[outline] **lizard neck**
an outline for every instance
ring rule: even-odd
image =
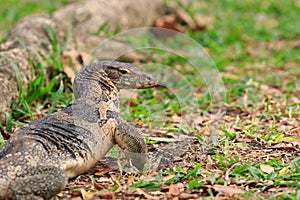
[[[91,100],[96,104],[97,104],[101,101],[107,102],[113,99],[118,97],[118,93],[119,91],[114,85],[110,85],[102,84],[96,81],[90,81],[88,82],[83,82],[79,84],[74,85],[74,94],[76,99],[82,99],[82,98]]]
[[[73,87],[74,91],[73,91],[76,99],[82,98],[89,99],[93,101],[97,104],[101,101],[108,101],[109,99],[117,97],[118,89],[110,79],[106,76],[102,65],[96,65],[92,64],[92,65],[85,67],[75,78]]]

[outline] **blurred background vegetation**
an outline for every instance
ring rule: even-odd
[[[36,13],[46,13],[50,14],[52,13],[58,8],[68,3],[74,1],[72,0],[47,0],[43,1],[35,0],[3,0],[2,2],[1,0],[0,15],[0,38],[3,40],[5,36],[8,32],[11,27],[19,20],[23,17],[26,16]]]
[[[212,145],[213,150],[204,163],[200,174],[195,166],[195,176],[187,176],[183,170],[164,172],[164,176],[175,174],[174,182],[189,182],[191,191],[204,185],[224,184],[225,185],[236,184],[247,191],[244,195],[244,199],[295,199],[300,196],[300,167],[297,149],[286,146],[290,137],[300,137],[299,125],[300,111],[300,0],[224,0],[220,1],[208,0],[187,1],[173,0],[165,0],[166,4],[175,4],[187,14],[194,21],[199,13],[203,18],[205,25],[202,30],[196,30],[185,23],[177,22],[182,28],[183,32],[195,40],[205,48],[216,64],[222,75],[226,91],[227,120],[223,128],[223,132],[218,143]],[[10,28],[23,17],[35,13],[52,13],[59,7],[71,2],[71,0],[46,0],[42,1],[34,0],[2,0],[0,10],[0,37],[3,41]],[[152,109],[161,99],[177,97],[165,93],[158,95],[147,91],[139,91],[138,99],[132,103],[134,108],[131,112],[132,120],[136,119],[140,120],[138,124],[146,124],[145,115],[154,112],[145,109]],[[194,73],[187,74],[183,66],[179,72],[187,76],[198,93],[201,116],[210,103],[209,94],[203,94],[203,84],[196,82],[200,77],[195,77]],[[58,99],[66,99],[63,90],[58,84],[51,92],[47,99],[39,104],[29,105],[33,107],[41,107],[45,104],[54,102]],[[185,64],[179,56],[171,56],[160,60],[162,64],[173,66]],[[168,117],[181,114],[177,105],[172,102],[165,107],[171,111]],[[267,174],[262,164],[272,166],[273,172]],[[284,146],[271,149],[270,145],[279,144]],[[168,127],[164,124],[170,132],[175,132],[173,127]],[[197,134],[202,137],[201,132],[205,127],[203,126]],[[175,15],[176,11],[170,10],[168,14]],[[154,180],[162,185],[160,177]],[[278,153],[269,156],[269,151]],[[60,98],[52,91],[58,91]],[[212,179],[205,179],[205,173]],[[5,127],[9,132],[13,129]],[[178,133],[183,131],[177,127]],[[27,109],[21,113],[27,113]],[[158,100],[152,97],[157,96]],[[171,126],[176,126],[174,122]],[[250,138],[250,142],[246,140]]]

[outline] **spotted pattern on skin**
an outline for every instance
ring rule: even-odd
[[[100,128],[105,124],[107,123],[108,119],[101,119],[98,123]]]
[[[101,100],[105,102],[108,102],[109,100],[107,96],[104,91],[102,91],[101,96]]]

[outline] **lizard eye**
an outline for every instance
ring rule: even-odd
[[[129,71],[124,69],[121,69],[119,70],[121,74],[125,74],[129,73]]]

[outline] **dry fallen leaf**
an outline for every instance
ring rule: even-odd
[[[171,184],[169,187],[169,193],[173,196],[178,196],[180,193],[180,189],[177,185]]]
[[[230,186],[218,185],[213,185],[212,187],[214,190],[223,194],[226,194],[232,196],[232,195],[241,194],[245,193],[245,191],[241,189],[234,187]]]
[[[204,30],[210,27],[214,22],[214,18],[211,16],[209,16],[197,14],[196,13],[195,18],[196,28],[195,26],[194,31],[199,31]]]
[[[74,50],[70,50],[63,53],[61,60],[62,62],[64,71],[68,77],[71,81],[73,83],[75,76],[75,70],[79,71],[82,67],[84,65],[88,64],[91,59],[92,59],[87,53],[83,52],[79,52]]]
[[[297,41],[291,41],[289,42],[289,46],[291,46],[293,48],[300,48],[300,40],[295,40]]]
[[[98,190],[102,190],[106,188],[96,182],[94,184],[94,188]]]
[[[170,29],[173,30],[181,32],[184,32],[184,28],[177,24],[176,23],[176,16],[174,15],[168,15],[164,16],[156,20],[155,26],[157,27]],[[167,33],[169,32],[165,32],[163,33]]]
[[[160,198],[160,197],[152,195],[151,193],[141,188],[137,188],[136,187],[135,192],[140,195],[144,195],[146,199],[159,200]]]
[[[266,173],[269,174],[273,172],[274,172],[274,168],[273,167],[269,165],[261,164],[260,167],[261,170]]]
[[[105,174],[114,170],[114,168],[110,167],[109,167],[102,169],[97,171],[97,172],[94,173],[94,175],[99,176],[103,176]]]
[[[195,28],[196,24],[195,23],[191,17],[186,11],[181,8],[177,8],[175,9],[178,19],[179,19],[188,25],[191,29]]]
[[[181,198],[179,199],[194,199],[198,197],[198,195],[197,194],[193,194],[187,193],[183,192],[185,193],[181,193],[179,197]]]
[[[297,145],[298,146],[299,146],[300,140],[296,140],[292,141],[281,143],[276,144],[268,148],[273,149],[282,149],[286,150],[295,149]]]
[[[100,196],[103,197],[100,199],[114,199],[116,195],[115,192],[109,191],[107,192],[106,192]]]
[[[239,142],[250,143],[252,142],[252,139],[248,138],[241,137],[236,139],[238,143]]]
[[[90,192],[85,191],[85,189],[80,189],[82,197],[84,200],[89,199],[90,199],[95,195],[94,192],[88,191]]]
[[[133,177],[128,177],[127,181],[127,185],[130,185],[134,183],[134,181]]]

